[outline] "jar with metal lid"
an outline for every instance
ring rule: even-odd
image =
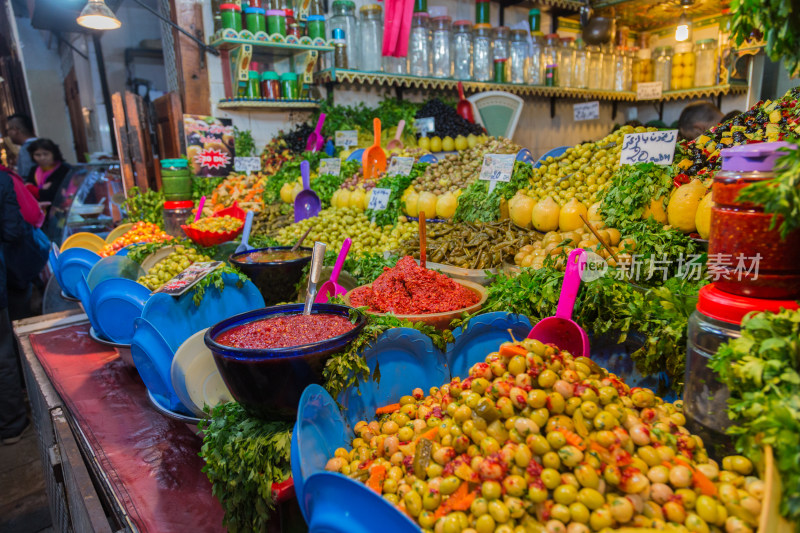
[[[625,91],[630,89],[626,84],[628,74],[627,71],[626,50],[618,47],[614,59],[614,75],[613,73],[614,87],[614,91]]]
[[[570,37],[561,38],[561,45],[558,51],[559,81],[559,86],[566,87],[574,87],[572,76],[574,68],[575,58],[575,52],[574,39]]]
[[[325,17],[322,15],[309,15],[307,18],[307,34],[312,40],[319,39],[326,39]]]
[[[487,24],[478,24],[474,26],[473,39],[473,76],[476,81],[490,81],[493,77],[493,64],[492,47],[491,26]]]
[[[246,27],[247,30],[254,34],[258,32],[266,32],[266,10],[262,8],[244,8]]]
[[[195,203],[191,200],[182,200],[180,201],[165,201],[162,209],[164,224],[164,231],[168,234],[177,239],[181,239],[185,238],[185,234],[180,226],[187,224],[190,220]]]
[[[248,73],[248,80],[247,99],[261,99],[260,80],[260,73],[251,69]]]
[[[641,48],[637,53],[633,63],[632,90],[637,92],[639,83],[646,83],[654,81],[653,78],[653,65],[651,57],[651,50],[648,48]]]
[[[309,16],[314,15],[325,15],[325,10],[323,9],[322,0],[309,0],[308,5],[308,10],[307,12]],[[297,2],[296,5],[298,9],[303,2]]]
[[[510,53],[510,65],[509,69],[510,75],[508,82],[519,84],[525,83],[525,77],[526,63],[528,58],[529,48],[528,40],[529,32],[524,30],[512,30],[511,34]]]
[[[558,86],[558,78],[555,73],[558,65],[558,54],[561,44],[560,40],[557,34],[550,34],[546,36],[545,43],[543,50],[543,63],[545,66],[545,73],[550,66],[554,67],[554,74],[551,79],[545,75],[545,85],[552,86]]]
[[[329,19],[327,25],[332,39],[335,28],[343,30],[345,43],[348,68],[356,69],[359,62],[358,27],[355,15],[355,3],[351,0],[334,0],[332,4],[332,10],[333,14]]]
[[[720,154],[722,159],[721,170],[716,174],[712,185],[713,203],[711,214],[708,254],[709,271],[714,273],[715,283],[720,289],[730,293],[753,298],[800,299],[800,229],[796,229],[782,239],[777,227],[770,229],[773,214],[764,212],[763,206],[739,201],[738,196],[741,190],[748,185],[773,178],[775,162],[782,153],[777,150],[794,146],[785,142],[769,142],[742,145],[722,150]]]
[[[696,63],[696,58],[693,49],[693,44],[690,42],[683,42],[675,45],[675,53],[672,60],[671,83],[672,90],[683,90],[690,89],[693,85],[695,77]]]
[[[266,71],[261,74],[261,93],[262,97],[271,100],[276,100],[280,98],[280,84],[279,77],[275,71]]]
[[[544,85],[544,65],[542,60],[543,56],[543,41],[541,35],[531,34],[532,43],[526,69],[526,83],[533,85]]]
[[[451,78],[452,68],[451,47],[452,23],[450,16],[440,16],[432,18],[432,47],[432,68],[434,77],[443,78]]]
[[[237,33],[242,31],[242,27],[241,6],[233,3],[220,4],[220,15],[221,25],[223,29],[231,29],[237,32]]]
[[[697,41],[695,49],[696,61],[696,67],[694,83],[695,87],[703,87],[715,85],[717,76],[717,41],[712,38]]]
[[[662,83],[662,91],[669,91],[671,86],[672,64],[672,47],[666,46],[664,47],[657,47],[653,52],[653,81],[657,81]]]
[[[454,21],[453,28],[454,29],[452,50],[453,58],[453,78],[460,80],[469,80],[472,76],[472,26],[470,22],[465,20]]]
[[[587,66],[588,78],[587,82],[590,89],[602,89],[602,76],[603,54],[602,49],[596,45],[591,45],[587,47]]]
[[[575,48],[575,57],[574,66],[572,72],[572,86],[578,88],[584,89],[588,88],[588,59],[586,47],[582,39],[576,39]]]
[[[173,159],[163,159],[160,161],[161,171],[162,191],[166,200],[174,201],[187,200],[191,199],[192,193],[192,172],[186,159],[179,158]]]
[[[768,311],[777,312],[780,308],[798,309],[797,302],[790,300],[775,300],[748,298],[724,292],[714,283],[700,288],[696,309],[688,319],[687,340],[684,398],[684,414],[687,420],[687,429],[698,435],[707,443],[729,440],[721,438],[730,424],[727,414],[727,401],[729,394],[728,388],[717,380],[717,375],[709,366],[710,357],[716,353],[720,345],[741,336],[741,321],[750,312]]]
[[[332,35],[331,43],[334,48],[333,57],[333,66],[337,69],[348,69],[347,44],[345,33],[341,28],[335,28]]]
[[[382,54],[383,32],[382,7],[376,4],[370,4],[361,7],[360,11],[361,55],[360,70],[371,72],[377,72],[382,70]]]
[[[284,100],[295,100],[299,98],[298,75],[295,73],[288,72],[280,75],[281,89],[281,95]]]
[[[431,58],[429,32],[429,14],[425,12],[418,12],[413,14],[408,47],[408,73],[411,75],[425,77],[430,76],[430,64]]]

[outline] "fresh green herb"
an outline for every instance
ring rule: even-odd
[[[517,161],[514,166],[510,181],[497,183],[493,191],[489,193],[489,181],[477,180],[468,186],[458,200],[458,205],[454,217],[455,221],[477,222],[475,221],[492,222],[500,219],[500,207],[502,199],[508,200],[514,196],[518,190],[529,187],[532,174],[532,164]]]
[[[224,512],[223,524],[230,533],[267,531],[270,514],[275,505],[271,490],[272,484],[285,481],[291,474],[290,455],[292,426],[287,422],[268,422],[248,416],[240,404],[233,402],[220,404],[210,411],[210,417],[197,425],[203,431],[203,443],[199,454],[205,461],[203,471],[212,483],[212,493],[221,502]]]
[[[344,270],[354,277],[358,285],[365,285],[371,283],[384,272],[384,268],[393,268],[396,264],[399,257],[391,255],[387,257],[382,254],[374,253],[363,253],[357,257],[348,256],[343,266]],[[331,267],[335,262],[336,254],[334,253],[330,259]],[[329,260],[326,253],[326,261]]]
[[[143,243],[135,244],[130,247],[127,257],[133,261],[140,264],[150,255],[164,247],[176,244],[174,241],[162,241],[164,242]]]
[[[225,286],[224,275],[229,274],[237,277],[236,286],[241,288],[245,282],[249,281],[248,277],[236,268],[226,264],[224,264],[207,275],[191,288],[193,295],[193,302],[198,307],[202,302],[205,292],[208,287],[215,287],[219,292],[223,291]]]
[[[795,149],[784,148],[780,150],[787,153],[780,157],[775,163],[776,174],[773,178],[752,183],[740,191],[737,200],[741,202],[749,202],[763,206],[765,211],[773,214],[770,225],[770,229],[774,229],[780,220],[779,230],[781,239],[785,239],[791,232],[800,228],[800,139],[792,139]]]
[[[601,201],[602,203],[600,210],[606,224],[611,227],[617,227],[627,222],[636,222],[641,220],[643,213],[652,200],[661,201],[666,211],[670,191],[673,185],[673,179],[676,173],[674,168],[650,163],[637,163],[639,164],[622,166],[613,176],[611,185],[606,191]]]
[[[254,155],[256,150],[254,139],[250,130],[241,130],[234,126],[234,143],[235,153],[237,157],[250,157]]]
[[[797,523],[800,519],[800,310],[782,310],[778,313],[762,312],[748,315],[742,322],[741,336],[721,345],[711,359],[710,365],[730,391],[728,415],[733,424],[727,432],[735,437],[736,449],[756,463],[760,460],[763,446],[772,445],[783,487],[780,511],[784,517]]]
[[[132,187],[128,193],[128,197],[121,206],[126,215],[125,221],[131,222],[143,221],[153,223],[163,229],[164,225],[163,216],[163,210],[164,196],[162,192],[153,190],[152,189],[142,193],[138,187]]]
[[[401,198],[403,193],[415,179],[423,174],[428,166],[426,163],[415,163],[409,175],[401,175],[387,176],[379,180],[376,184],[376,188],[385,188],[391,190],[389,201],[385,210],[377,211],[367,209],[365,215],[379,226],[395,225],[402,212]]]
[[[251,234],[249,241],[250,246],[254,248],[267,248],[277,246],[281,245],[273,238],[267,235],[263,234],[259,234],[257,235]]]
[[[345,180],[346,173],[345,166],[349,168],[355,162],[346,162],[342,164],[342,172],[338,175],[326,174],[314,176],[310,181],[310,185],[312,189],[319,196],[323,210],[329,207],[333,195],[341,186]]]
[[[388,98],[381,101],[377,108],[371,108],[362,103],[351,106],[335,105],[326,101],[321,104],[320,113],[326,113],[327,117],[322,132],[327,137],[334,137],[336,130],[350,130],[360,128],[371,135],[373,118],[379,118],[385,131],[388,127],[398,124],[401,119],[406,121],[406,133],[413,134],[412,126],[416,112],[422,105],[405,100],[400,100]]]
[[[227,178],[218,176],[216,177],[195,177],[192,182],[192,198],[196,203],[203,195],[210,199],[213,193],[219,185],[221,183]]]
[[[800,34],[797,30],[800,25],[800,11],[797,7],[796,3],[790,0],[732,0],[730,8],[732,16],[731,34],[738,47],[755,35],[758,41],[760,35],[766,40],[766,52],[772,61],[777,63],[783,60],[790,77],[795,77],[800,74]]]

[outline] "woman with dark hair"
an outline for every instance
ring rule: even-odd
[[[29,187],[40,202],[52,202],[56,196],[62,182],[69,172],[71,167],[64,160],[58,145],[48,139],[40,138],[30,143],[27,149],[37,166],[27,175],[27,181],[33,186]]]

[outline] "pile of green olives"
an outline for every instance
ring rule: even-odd
[[[146,275],[139,278],[137,282],[145,286],[152,291],[155,291],[185,269],[195,262],[203,262],[212,261],[213,259],[196,251],[194,248],[188,246],[176,245],[175,250],[166,257],[151,268]]]
[[[427,395],[417,388],[377,420],[358,422],[350,449],[338,448],[325,467],[366,483],[418,523],[423,531],[435,533],[609,533],[622,527],[643,528],[690,533],[753,533],[757,527],[765,486],[755,475],[752,462],[742,456],[726,457],[720,464],[709,458],[701,439],[687,431],[681,403],[666,403],[648,389],[630,387],[586,357],[577,357],[531,338],[519,343],[506,343],[471,368],[468,376],[431,389]]]

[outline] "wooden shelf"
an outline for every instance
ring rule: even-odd
[[[269,110],[280,111],[296,109],[306,109],[310,110],[319,108],[320,102],[316,100],[272,100],[274,101],[262,100],[232,99],[234,100],[222,100],[217,105],[217,109],[232,110]]]
[[[238,34],[231,30],[221,30],[212,35],[208,45],[221,50],[229,50],[244,45],[251,45],[258,50],[266,50],[276,55],[283,55],[288,56],[308,51],[328,52],[333,50],[332,46],[323,43],[321,39],[313,41],[308,37],[304,37],[299,40],[290,36],[288,41],[282,41],[283,37],[277,35],[267,36],[266,34],[260,33],[256,36],[245,30]]]
[[[703,98],[721,96],[729,94],[742,94],[747,92],[748,86],[744,84],[733,83],[735,84],[724,84],[713,86],[690,89],[686,90],[666,91],[662,93],[662,98],[658,100],[644,100],[639,102],[643,103],[653,101],[657,102],[662,101],[672,101],[684,99]]]

